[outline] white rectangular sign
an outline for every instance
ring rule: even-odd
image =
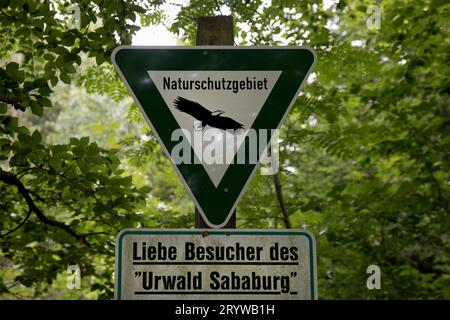
[[[285,300],[308,300],[317,299],[317,279],[315,245],[314,237],[306,230],[249,230],[223,229],[219,230],[187,229],[125,229],[118,236],[116,247],[116,273],[115,298],[119,300],[181,299],[260,300],[272,299]]]

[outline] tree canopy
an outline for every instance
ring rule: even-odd
[[[281,129],[280,172],[274,176],[256,175],[237,209],[237,228],[306,228],[316,236],[319,277],[319,298],[324,299],[450,299],[450,114],[449,103],[450,73],[448,25],[450,8],[446,0],[415,1],[303,0],[212,0],[183,2],[155,0],[145,2],[116,0],[72,1],[0,0],[0,255],[0,298],[60,298],[109,299],[113,297],[114,244],[117,233],[126,227],[194,227],[194,207],[177,176],[111,65],[110,54],[119,44],[131,44],[133,36],[140,28],[165,24],[179,39],[180,45],[195,45],[196,17],[229,13],[234,17],[236,46],[308,45],[316,50],[319,61]],[[366,289],[367,267],[373,263],[382,269],[381,290]],[[69,264],[81,268],[82,282],[80,290],[67,290],[65,281]],[[369,27],[373,4],[381,11],[380,28]],[[178,8],[176,18],[170,22],[165,11],[168,5]]]

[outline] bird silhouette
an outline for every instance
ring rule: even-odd
[[[221,110],[217,110],[212,112],[207,109],[198,103],[178,96],[174,101],[174,105],[176,109],[180,111],[188,114],[200,121],[199,125],[193,127],[197,130],[203,130],[207,124],[208,126],[224,130],[235,130],[238,134],[244,127],[243,125],[231,118],[222,116],[225,112]]]

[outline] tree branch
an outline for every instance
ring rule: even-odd
[[[4,234],[2,234],[1,233],[0,238],[2,238],[14,232],[23,226],[30,216],[32,212],[31,210],[28,210],[28,212],[26,216],[19,224],[19,225]]]
[[[220,7],[218,0],[215,0],[216,7],[220,13],[220,15],[224,15],[223,14]]]
[[[24,107],[19,103],[23,100],[21,98],[12,96],[0,96],[0,102],[3,102],[11,105],[17,110],[25,111],[25,107]]]
[[[24,198],[28,206],[30,212],[34,212],[38,219],[45,224],[50,225],[63,230],[71,235],[75,238],[82,241],[86,246],[90,247],[90,245],[87,241],[86,238],[93,235],[100,234],[107,234],[103,232],[97,232],[89,233],[85,234],[79,233],[74,230],[69,226],[64,223],[48,218],[36,205],[30,194],[28,190],[18,178],[14,175],[10,173],[3,171],[0,167],[0,180],[4,182],[9,185],[16,186],[18,191]]]
[[[282,211],[283,219],[285,226],[287,229],[291,229],[292,227],[289,217],[289,215],[285,204],[283,195],[282,190],[282,188],[279,177],[279,173],[275,173],[274,176],[274,182],[277,199],[279,203],[281,211]]]

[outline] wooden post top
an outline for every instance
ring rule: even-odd
[[[233,16],[214,16],[212,17],[199,17],[197,20],[197,24],[196,45],[234,45],[234,35]]]

